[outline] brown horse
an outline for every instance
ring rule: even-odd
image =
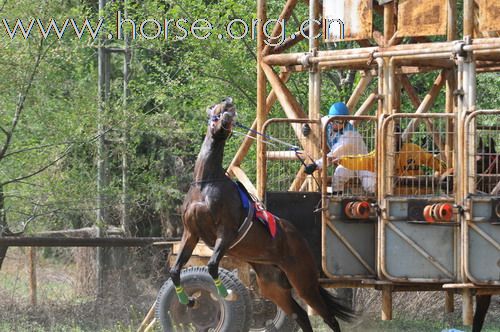
[[[282,219],[278,220],[278,231],[275,238],[271,237],[265,226],[255,222],[243,238],[239,235],[239,230],[247,215],[240,200],[238,190],[232,180],[227,177],[222,165],[225,142],[230,135],[236,112],[231,98],[226,98],[220,103],[208,108],[209,122],[207,132],[195,165],[194,180],[185,199],[183,207],[183,219],[184,231],[182,236],[180,253],[174,266],[170,271],[180,302],[190,306],[194,305],[195,299],[189,299],[180,284],[180,274],[182,266],[188,261],[196,244],[200,239],[213,249],[213,253],[207,265],[209,273],[212,277],[220,295],[224,297],[228,294],[218,277],[219,263],[225,254],[241,259],[250,264],[256,272],[261,295],[271,300],[287,314],[292,316],[304,332],[313,331],[307,313],[292,297],[292,288],[311,307],[320,315],[328,326],[335,331],[341,331],[336,317],[349,322],[355,315],[351,309],[344,306],[320,285],[313,255],[306,241],[291,223]]]

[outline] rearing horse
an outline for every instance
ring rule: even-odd
[[[189,259],[200,238],[213,249],[213,254],[208,262],[208,270],[221,296],[227,296],[227,291],[220,281],[218,274],[219,263],[225,254],[230,255],[249,263],[257,273],[257,281],[262,295],[275,303],[288,315],[293,316],[304,332],[313,331],[307,313],[294,299],[291,291],[293,287],[301,298],[320,315],[328,326],[335,331],[341,331],[336,318],[349,321],[355,317],[353,311],[343,305],[320,285],[313,255],[306,241],[291,223],[282,219],[277,219],[278,231],[275,238],[271,237],[263,224],[253,223],[244,237],[240,237],[239,230],[247,215],[240,200],[238,190],[232,180],[227,177],[222,165],[225,142],[230,135],[236,112],[231,98],[227,98],[208,109],[209,121],[207,132],[195,165],[194,180],[185,199],[182,210],[184,230],[176,263],[170,272],[180,302],[189,306],[194,305],[195,299],[188,298],[180,283],[180,274],[182,267]]]

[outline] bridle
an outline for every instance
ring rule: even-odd
[[[209,109],[209,115],[208,124],[212,130],[216,126],[217,122],[219,122],[225,113],[229,113],[230,111],[225,110],[221,112],[218,114],[214,114],[214,112],[219,105],[219,104],[216,105]],[[237,113],[234,110],[234,114],[231,114],[231,119],[230,124],[231,124],[230,128],[227,128],[222,125],[221,126],[224,130],[232,132],[233,127],[236,122]]]

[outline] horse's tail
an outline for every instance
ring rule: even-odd
[[[354,321],[357,317],[358,313],[351,308],[341,303],[341,300],[332,294],[322,287],[319,287],[321,296],[327,305],[332,315],[344,321],[349,322]]]

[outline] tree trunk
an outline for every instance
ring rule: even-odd
[[[5,209],[5,203],[3,187],[4,186],[0,185],[0,237],[3,237],[8,231]],[[0,246],[0,271],[2,266],[2,265],[7,252],[8,248],[7,246]]]

